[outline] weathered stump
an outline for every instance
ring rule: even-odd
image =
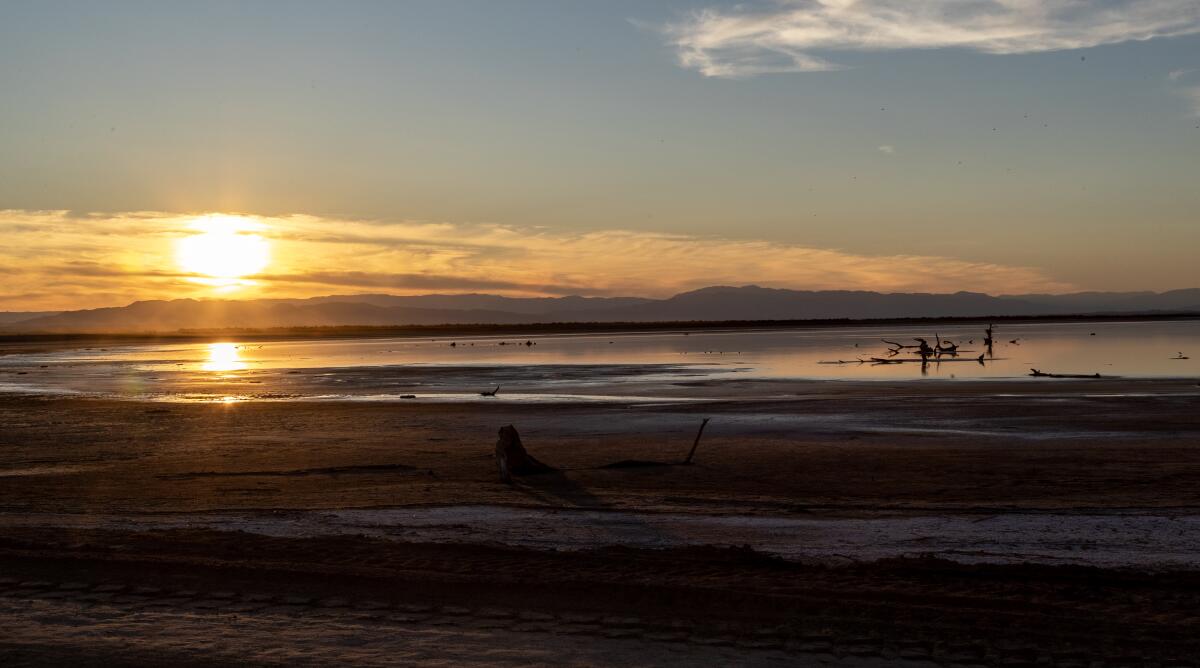
[[[541,473],[552,471],[553,468],[540,462],[530,455],[524,448],[519,435],[514,426],[509,425],[501,428],[495,450],[495,456],[501,481],[511,484],[513,475],[525,475]]]

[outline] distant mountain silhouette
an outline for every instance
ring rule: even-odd
[[[655,303],[653,299],[628,297],[605,298],[573,296],[553,298],[518,298],[473,293],[469,294],[436,294],[409,296],[399,296],[382,294],[338,295],[312,298],[303,301],[307,303],[345,302],[370,304],[387,308],[404,307],[410,308],[464,310],[485,310],[538,315],[576,311],[598,310]]]
[[[60,312],[50,311],[45,312],[0,312],[0,326],[8,325],[16,323],[46,316],[55,315]]]
[[[340,295],[302,299],[138,301],[127,306],[42,314],[0,314],[0,331],[13,332],[159,332],[185,329],[264,328],[310,326],[387,326],[453,324],[504,324],[561,322],[616,322],[842,319],[925,317],[969,317],[1119,313],[1200,312],[1200,288],[1167,292],[1105,293],[1090,292],[1065,295],[1014,295],[996,296],[967,292],[945,294],[854,291],[802,291],[751,286],[718,286],[682,293],[666,299],[561,297],[557,298],[515,298],[484,294],[398,296],[382,294]]]
[[[635,321],[662,320],[686,321],[697,320],[761,320],[969,316],[1036,314],[1044,312],[1045,308],[1015,300],[1006,300],[979,293],[960,292],[951,294],[895,293],[889,294],[865,291],[801,291],[750,286],[737,287],[717,286],[680,294],[662,301],[609,310],[606,314],[613,319]]]
[[[1054,308],[1056,312],[1129,312],[1152,311],[1200,311],[1200,288],[1175,290],[1161,293],[1147,292],[1131,292],[1127,293],[1107,292],[1087,292],[1059,295],[1030,294],[1001,297]]]

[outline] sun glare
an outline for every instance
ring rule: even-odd
[[[237,345],[230,343],[210,343],[208,352],[209,358],[201,367],[204,371],[221,372],[239,371],[247,368],[247,363],[241,359]]]
[[[178,241],[176,258],[181,269],[194,275],[198,282],[216,286],[234,286],[246,283],[243,279],[258,273],[265,269],[270,260],[270,243],[259,233],[265,228],[262,224],[247,218],[223,215],[209,215],[195,220],[188,226],[194,233]]]

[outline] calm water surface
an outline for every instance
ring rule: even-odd
[[[84,349],[0,357],[0,391],[12,393],[63,393],[173,400],[396,398],[408,392],[422,399],[477,399],[479,390],[504,385],[500,396],[587,399],[685,397],[686,380],[761,378],[875,380],[1026,377],[1032,367],[1053,373],[1137,377],[1200,377],[1200,321],[1159,322],[1006,324],[996,327],[993,351],[988,356],[980,326],[926,327],[864,327],[502,337],[336,339],[311,341],[212,342]],[[936,334],[958,344],[960,353],[923,365],[916,361],[882,364],[871,359],[916,360],[909,350],[891,356],[883,339],[912,344],[915,336],[933,341]]]

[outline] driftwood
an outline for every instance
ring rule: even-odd
[[[495,456],[501,481],[511,485],[513,475],[526,475],[550,472],[553,468],[535,459],[524,448],[519,435],[514,426],[508,425],[499,429],[499,436],[495,450]]]
[[[897,342],[885,339],[880,339],[885,343],[891,346],[892,353],[894,354],[904,349],[917,348],[921,347],[918,345],[907,345]]]
[[[494,390],[480,392],[480,396],[484,396],[487,397],[491,396],[492,397],[496,396],[501,386],[497,385]]]
[[[679,465],[689,465],[691,464],[706,426],[710,421],[711,418],[704,418],[697,433],[692,446],[686,458],[681,462],[668,462],[641,460],[622,460],[601,466],[600,469],[622,469],[663,467]]]
[[[923,338],[913,338],[917,345],[908,345],[885,339],[880,339],[889,345],[889,355],[894,356],[907,349],[915,349],[918,355],[923,358],[940,357],[944,355],[953,357],[962,352],[974,352],[972,351],[959,351],[958,345],[948,340],[942,340],[939,335],[935,333],[935,346],[930,346],[927,340]],[[877,361],[878,358],[871,358]]]
[[[887,339],[881,339],[888,347],[886,357],[869,357],[864,360],[860,358],[859,363],[868,363],[875,365],[919,363],[923,374],[927,371],[929,365],[959,361],[976,363],[985,367],[988,359],[993,357],[993,339],[994,325],[988,325],[982,342],[986,348],[986,352],[975,354],[980,351],[959,348],[961,344],[957,344],[950,340],[941,338],[939,333],[935,333],[933,347],[926,338],[914,337],[915,344],[907,344]],[[823,364],[852,364],[856,362],[844,360],[819,362]],[[910,351],[917,357],[898,357],[903,351]],[[972,339],[967,343],[974,344],[976,339]]]
[[[1062,378],[1071,378],[1090,379],[1105,378],[1098,373],[1089,375],[1087,374],[1059,374],[1043,372],[1037,369],[1031,368],[1030,376],[1035,377]]]
[[[915,338],[913,339],[919,342],[918,353],[923,357],[931,355],[935,352],[933,348],[929,346],[928,342],[922,338]]]
[[[935,364],[954,362],[981,362],[981,358],[968,358],[953,356],[945,358],[936,356],[922,356],[924,357],[901,358],[889,357],[891,358],[879,358],[873,357],[868,360],[875,364],[893,364],[912,363]]]
[[[935,332],[936,348],[936,352],[939,354],[949,354],[953,355],[957,354],[957,345],[948,340],[944,342],[940,339],[940,335]]]

